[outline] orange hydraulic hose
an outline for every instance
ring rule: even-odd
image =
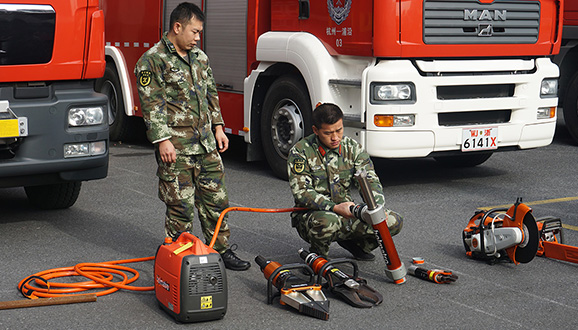
[[[276,213],[287,212],[300,211],[307,210],[307,208],[272,208],[274,209],[266,208],[261,208],[239,207],[229,207],[222,211],[218,219],[212,238],[210,242],[209,247],[213,247],[216,241],[220,228],[223,219],[226,214],[230,211],[258,212],[259,213]]]
[[[58,297],[63,295],[74,296],[87,294],[85,291],[97,289],[101,289],[95,296],[103,296],[117,291],[121,289],[136,291],[150,291],[154,290],[154,286],[146,287],[140,287],[128,285],[134,282],[139,278],[139,273],[134,268],[119,265],[124,264],[154,260],[155,256],[97,263],[80,263],[71,267],[56,268],[43,271],[27,277],[19,282],[18,287],[22,294],[26,297],[32,299],[54,297]],[[276,209],[262,208],[236,207],[229,207],[221,212],[215,227],[219,229],[214,231],[209,247],[213,247],[216,241],[222,221],[226,213],[230,211],[238,211],[268,213],[274,213],[289,212],[307,210],[306,208],[280,208]],[[55,282],[47,282],[51,279],[62,277],[71,277],[73,276],[82,276],[88,278],[89,281],[65,283]],[[122,277],[122,281],[113,281],[115,275]],[[132,274],[131,278],[126,274]]]
[[[85,291],[95,289],[106,289],[96,293],[97,297],[112,293],[121,289],[137,291],[149,291],[154,290],[154,286],[146,287],[139,287],[128,285],[139,279],[139,272],[129,267],[118,265],[120,264],[140,262],[154,260],[154,256],[150,257],[140,258],[104,262],[100,263],[80,263],[74,266],[50,269],[35,274],[26,278],[19,282],[18,287],[24,296],[33,299],[40,297],[56,297],[64,295],[77,295],[86,294]],[[92,281],[64,283],[54,282],[48,282],[50,279],[62,277],[70,277],[73,276],[84,276]],[[113,282],[112,280],[115,274],[122,277],[122,281]],[[131,278],[127,273],[133,274]]]

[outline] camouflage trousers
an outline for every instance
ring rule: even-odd
[[[312,210],[304,212],[294,212],[291,214],[292,220],[292,224],[297,230],[300,237],[310,244],[310,251],[326,257],[328,256],[330,244],[337,241],[351,241],[362,249],[367,254],[379,246],[372,227],[361,220],[357,219],[345,218],[333,212],[316,210]],[[390,233],[393,237],[401,231],[403,224],[403,218],[396,212],[386,209],[387,223]]]
[[[177,155],[175,163],[167,164],[163,163],[157,154],[159,185],[159,198],[166,204],[165,231],[167,236],[175,238],[181,232],[187,231],[192,232],[195,206],[198,211],[201,228],[207,244],[212,238],[220,213],[229,206],[228,196],[224,179],[224,167],[219,153],[215,149],[212,153],[197,155]],[[218,236],[213,248],[220,253],[224,252],[229,246],[228,241],[230,234],[226,215],[222,222]]]

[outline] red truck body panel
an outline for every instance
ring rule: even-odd
[[[104,18],[101,11],[96,11],[91,20],[87,20],[86,13],[86,5],[82,6],[82,10],[73,10],[79,6],[71,6],[69,1],[52,1],[51,5],[57,13],[56,24],[56,30],[52,58],[50,62],[41,64],[21,65],[11,65],[3,66],[0,82],[68,80],[98,78],[102,76],[105,66],[105,62],[103,50],[104,44]],[[9,4],[37,4],[38,0],[3,0],[2,3]],[[87,3],[93,10],[98,8],[98,0],[77,0],[72,2]]]
[[[97,0],[1,0],[0,8],[0,129],[13,122],[18,122],[17,130],[0,130],[0,187],[39,187],[36,193],[27,194],[32,203],[43,208],[67,208],[75,202],[80,188],[79,181],[99,179],[106,177],[108,168],[108,122],[106,116],[106,96],[94,91],[95,79],[102,77],[105,69],[105,53],[104,15]],[[69,194],[59,186],[75,187],[75,194]]]
[[[578,25],[578,1],[575,1],[567,0],[564,5],[564,25]]]

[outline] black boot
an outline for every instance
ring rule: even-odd
[[[355,259],[362,261],[371,261],[375,259],[375,255],[371,253],[368,253],[364,251],[358,246],[353,242],[349,240],[345,240],[347,241],[339,241],[336,243],[351,253]]]
[[[235,244],[228,249],[224,252],[220,254],[224,262],[225,267],[228,269],[238,271],[243,271],[249,269],[251,264],[250,263],[239,258],[233,251],[237,249],[237,245]]]

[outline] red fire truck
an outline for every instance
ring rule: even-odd
[[[95,79],[101,77],[105,68],[104,47],[104,15],[97,0],[0,0],[0,188],[24,186],[29,200],[36,206],[49,209],[66,208],[74,204],[79,194],[82,181],[105,178],[108,170],[108,123],[106,119],[106,96],[94,91]]]
[[[104,52],[104,15],[97,0],[0,0],[0,187],[24,187],[31,204],[48,209],[68,208],[75,203],[79,193],[82,181],[104,178],[108,171],[108,124],[106,120],[106,96],[93,91],[95,79],[102,76],[105,67]]]
[[[550,144],[555,130],[556,119],[558,68],[548,57],[560,51],[563,0],[335,0],[321,1],[299,0],[196,0],[207,16],[201,45],[209,56],[220,94],[220,101],[228,133],[244,136],[248,146],[248,160],[264,155],[276,175],[286,177],[286,156],[293,143],[311,131],[311,111],[319,101],[339,104],[345,115],[345,133],[359,141],[371,156],[389,158],[433,157],[441,162],[465,166],[481,165],[494,151],[535,148]],[[141,54],[158,41],[162,32],[167,30],[169,13],[182,0],[102,0],[105,13],[107,67],[101,90],[110,96],[113,122],[111,132],[113,138],[122,138],[131,116],[141,116],[133,73],[134,65]]]
[[[564,7],[564,23],[562,38],[562,46],[559,54],[554,57],[554,62],[560,66],[560,104],[562,108],[566,127],[575,141],[578,142],[578,1],[566,1]]]

